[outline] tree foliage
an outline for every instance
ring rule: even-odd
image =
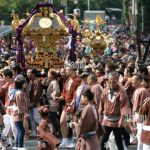
[[[0,0],[0,20],[6,20],[4,21],[8,24],[10,24],[12,19],[10,15],[13,9],[14,10],[19,14],[20,18],[25,18],[25,16],[26,12],[30,12],[37,2],[40,2],[40,0]],[[90,0],[90,6],[91,10],[103,10],[108,7],[115,8],[122,8],[122,0]],[[79,2],[78,4],[74,4],[73,0],[67,0],[68,2],[68,13],[72,13],[73,9],[78,8],[82,9],[81,10],[81,16],[83,16],[83,11],[86,10],[87,10],[87,0],[78,0]],[[54,1],[54,5],[59,9],[65,9],[65,8],[61,6],[61,0],[52,0]]]
[[[142,4],[144,5],[144,28],[146,32],[150,32],[150,17],[149,19],[150,15],[150,0],[142,0]]]
[[[6,23],[10,23],[12,19],[11,16],[12,10],[13,10],[20,15],[21,18],[25,16],[25,13],[33,8],[34,6],[39,0],[0,0],[0,20],[5,20]]]

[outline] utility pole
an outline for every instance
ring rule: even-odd
[[[132,0],[132,22],[137,29],[137,19],[138,11],[137,4],[137,0]]]
[[[136,21],[137,27],[137,39],[138,51],[139,55],[139,59],[140,61],[142,57],[141,50],[141,45],[140,47],[141,43],[141,24],[142,18],[141,9],[142,11],[141,6],[141,2],[138,2],[137,5],[137,13],[138,11],[137,16],[137,23]],[[147,56],[144,56],[143,61],[145,61]],[[144,55],[147,55],[147,49],[145,53]]]
[[[142,32],[144,32],[144,5],[141,6],[142,19]]]
[[[67,19],[68,17],[68,1],[66,0],[65,5],[65,15]]]
[[[123,19],[123,23],[126,23],[126,9],[125,0],[123,0],[123,14],[122,15]]]
[[[53,0],[49,0],[49,3],[53,4]]]
[[[88,10],[90,10],[90,0],[86,0],[88,1]]]
[[[61,0],[61,6],[63,6],[65,13],[65,17],[68,18],[68,0]]]

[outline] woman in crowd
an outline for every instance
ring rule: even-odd
[[[61,134],[59,133],[60,131],[60,126],[57,114],[57,112],[59,108],[59,104],[56,100],[55,102],[55,97],[60,96],[60,90],[58,82],[56,79],[57,78],[57,74],[55,70],[50,70],[48,73],[48,77],[50,81],[47,91],[47,97],[50,107],[49,117],[52,124],[53,124],[53,129],[54,127],[56,132],[54,133],[59,132],[56,134]]]
[[[13,105],[12,110],[13,119],[17,130],[16,144],[16,148],[19,149],[25,149],[23,148],[24,146],[24,140],[25,130],[23,124],[24,118],[27,113],[28,110],[27,103],[26,95],[23,90],[23,86],[25,83],[25,81],[23,80],[16,79],[15,82],[15,89],[17,90],[15,94],[15,99],[13,100],[12,107]]]

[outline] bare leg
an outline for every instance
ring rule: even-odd
[[[60,143],[59,148],[66,148],[69,144],[67,137],[68,136],[68,132],[66,118],[67,113],[64,111],[63,111],[61,115],[60,124],[61,125],[61,129],[63,140],[61,144]]]
[[[63,138],[67,138],[68,134],[67,126],[66,121],[66,116],[67,114],[64,110],[61,115],[60,122],[62,135]]]

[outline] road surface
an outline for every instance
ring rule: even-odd
[[[32,139],[32,140],[25,141],[25,147],[29,150],[38,150],[36,148],[37,144],[37,140]],[[129,146],[128,150],[136,150],[136,145],[131,145],[133,146]],[[69,150],[67,149],[60,149],[63,150]],[[75,149],[70,149],[73,150]]]

